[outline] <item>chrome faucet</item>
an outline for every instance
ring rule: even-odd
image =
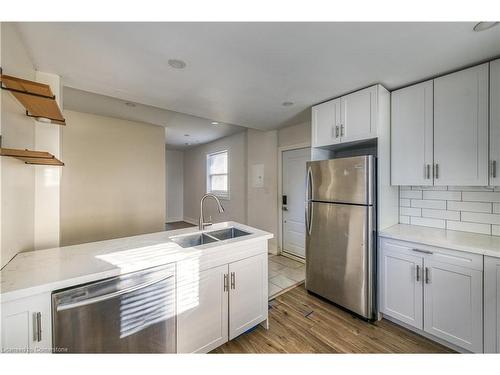
[[[201,198],[200,203],[200,209],[199,226],[199,230],[203,230],[207,226],[212,225],[212,221],[206,222],[204,221],[203,208],[203,203],[205,199],[209,197],[214,199],[216,201],[218,210],[219,213],[223,213],[224,209],[218,197],[213,194],[209,193],[207,193]],[[211,216],[210,219],[211,221]]]

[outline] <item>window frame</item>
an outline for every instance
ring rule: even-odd
[[[229,150],[225,149],[226,150],[222,150],[211,152],[206,154],[206,193],[214,194],[216,196],[220,199],[225,200],[230,200],[230,167],[229,169],[230,163],[230,154]],[[227,173],[210,174],[210,160],[212,156],[225,153],[228,154],[227,155]],[[212,191],[210,182],[212,176],[227,176],[227,192],[223,191],[217,190]]]

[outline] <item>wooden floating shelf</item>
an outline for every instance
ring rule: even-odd
[[[60,166],[64,166],[64,163],[59,160],[53,155],[47,152],[41,151],[36,151],[4,148],[0,148],[0,156],[4,156],[13,157],[18,159],[28,164],[43,165]]]
[[[51,90],[49,85],[41,83],[1,74],[1,88],[12,92],[12,93],[16,98],[26,109],[26,113],[28,116],[38,118],[42,121],[50,120],[50,122],[60,125],[66,125],[65,120]]]

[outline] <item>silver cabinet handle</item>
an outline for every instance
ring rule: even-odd
[[[335,127],[335,138],[338,138],[339,136],[339,127],[337,124]]]
[[[439,166],[437,162],[434,167],[434,178],[437,179],[439,178]]]
[[[41,320],[41,312],[34,312],[33,315],[33,341],[38,342],[42,340]]]
[[[228,291],[228,275],[226,274],[224,274],[224,290],[225,292]]]
[[[431,178],[430,175],[430,164],[426,164],[425,167],[426,179],[430,179]]]
[[[426,267],[425,270],[425,282],[426,284],[430,284],[431,283],[430,276],[430,271],[428,267]]]
[[[343,137],[344,135],[344,126],[342,123],[340,126],[340,136]]]
[[[412,251],[426,254],[433,254],[433,252],[432,251],[417,249],[412,249]]]
[[[496,160],[492,160],[491,163],[491,175],[494,179],[495,178],[497,177],[496,170]]]
[[[231,272],[231,289],[235,289],[235,272]]]
[[[419,282],[420,280],[420,266],[418,265],[416,265],[416,281]]]

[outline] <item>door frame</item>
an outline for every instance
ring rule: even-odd
[[[277,207],[278,213],[278,228],[277,249],[278,255],[285,255],[288,257],[303,263],[305,263],[305,259],[290,254],[283,251],[283,226],[282,203],[282,177],[283,167],[282,162],[283,152],[288,151],[305,148],[309,148],[311,152],[311,142],[305,142],[279,147],[278,148],[278,195],[277,199],[278,203]]]

